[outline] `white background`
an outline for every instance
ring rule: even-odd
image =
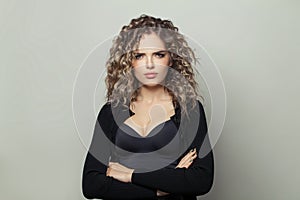
[[[123,25],[144,13],[172,20],[181,32],[191,37],[204,46],[219,68],[225,84],[227,96],[227,115],[223,132],[214,149],[216,169],[214,186],[208,194],[198,198],[208,200],[299,199],[300,172],[299,140],[300,82],[299,54],[300,40],[299,14],[300,5],[298,0],[272,0],[184,1],[90,1],[36,1],[32,0],[22,1],[2,1],[0,3],[0,89],[1,93],[0,130],[0,199],[57,200],[84,199],[81,190],[81,174],[86,152],[77,135],[72,114],[72,89],[77,71],[89,52],[101,42],[117,34]]]

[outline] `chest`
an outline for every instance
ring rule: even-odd
[[[134,114],[128,118],[123,123],[135,130],[140,136],[145,137],[150,134],[152,130],[159,125],[171,119],[171,117],[175,115],[175,110],[173,105],[172,102],[160,102],[160,103],[149,105],[140,103],[134,103],[130,106],[131,108],[131,112]]]

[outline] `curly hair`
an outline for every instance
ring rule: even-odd
[[[178,28],[174,26],[172,22],[168,20],[164,20],[143,14],[139,17],[135,19],[132,19],[129,25],[123,26],[121,31],[118,36],[114,39],[113,44],[110,50],[110,56],[106,63],[107,73],[105,80],[107,88],[107,92],[106,96],[107,100],[116,106],[120,104],[128,108],[131,102],[136,101],[139,93],[138,82],[134,76],[132,70],[132,62],[134,58],[134,50],[138,48],[139,42],[141,38],[144,34],[156,33],[163,41],[167,50],[170,54],[172,64],[171,68],[175,70],[169,70],[165,79],[164,89],[166,89],[172,98],[175,108],[181,104],[181,114],[188,116],[187,105],[190,102],[193,108],[199,99],[198,90],[198,85],[194,77],[194,71],[191,65],[197,62],[196,61],[194,53],[188,44],[183,35],[178,32]]]

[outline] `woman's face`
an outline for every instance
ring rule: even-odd
[[[162,85],[166,76],[168,71],[168,67],[171,66],[170,58],[170,54],[166,50],[164,42],[154,33],[149,34],[144,34],[141,39],[139,45],[138,49],[134,53],[134,58],[132,64],[134,71],[136,77],[141,84],[149,86],[154,86],[158,84]]]

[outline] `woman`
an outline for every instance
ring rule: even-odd
[[[107,70],[106,84],[107,88],[107,103],[100,109],[91,145],[87,154],[83,172],[83,193],[86,198],[121,199],[196,199],[196,196],[207,193],[213,185],[213,155],[212,151],[203,158],[199,158],[197,153],[202,145],[210,146],[208,142],[203,142],[207,132],[207,127],[204,110],[198,98],[192,65],[195,60],[193,52],[177,28],[169,21],[144,15],[132,20],[128,26],[124,26],[116,39],[110,51],[110,57],[106,64]]]

